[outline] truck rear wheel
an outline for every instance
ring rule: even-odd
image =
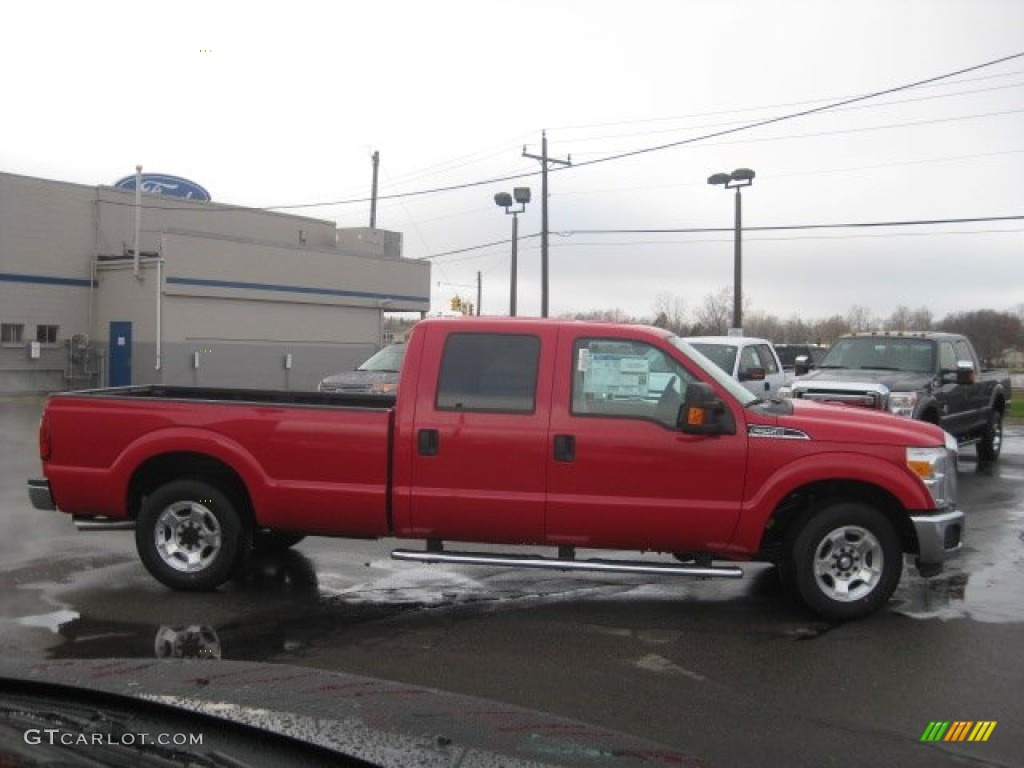
[[[1001,410],[993,408],[990,413],[989,420],[981,440],[977,446],[977,454],[979,459],[985,461],[994,461],[1000,456],[1003,434],[1003,414]]]
[[[835,621],[843,621],[861,618],[870,614],[885,604],[894,592],[902,573],[902,551],[898,535],[892,523],[878,510],[860,502],[840,501],[831,504],[809,518],[793,539],[790,566],[791,586],[799,600],[824,619]]]
[[[230,496],[215,485],[198,480],[185,479],[173,481],[160,487],[146,498],[138,517],[136,528],[136,545],[143,564],[156,579],[173,589],[193,591],[213,590],[224,583],[247,555],[251,546],[252,533],[248,524],[240,515],[236,504]]]

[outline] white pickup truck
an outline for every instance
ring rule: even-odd
[[[762,398],[776,395],[780,387],[786,385],[787,377],[777,353],[770,341],[761,338],[737,336],[701,336],[685,338],[687,342],[729,374],[742,383],[749,391]]]

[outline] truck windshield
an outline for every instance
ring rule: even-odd
[[[725,373],[716,362],[707,357],[699,350],[679,337],[671,336],[668,341],[682,351],[712,379],[729,393],[745,407],[759,399],[729,374]]]
[[[731,375],[735,369],[735,364],[738,350],[737,346],[732,345],[703,342],[692,342],[690,345],[696,349],[720,367],[722,370]]]
[[[404,343],[388,345],[369,358],[356,369],[360,371],[387,372],[400,372],[405,353],[406,347]]]
[[[840,339],[831,348],[823,360],[821,367],[872,370],[885,370],[927,373],[935,370],[935,344],[932,340],[917,338],[878,336],[865,336]]]

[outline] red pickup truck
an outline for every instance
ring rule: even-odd
[[[47,399],[38,434],[44,478],[29,480],[29,494],[36,508],[64,510],[85,526],[134,526],[139,556],[153,576],[174,589],[213,590],[237,572],[255,546],[288,546],[306,535],[419,539],[426,546],[392,553],[403,560],[736,578],[743,574],[736,560],[777,563],[783,583],[814,612],[833,621],[862,617],[888,601],[901,576],[904,552],[914,556],[922,573],[930,574],[960,548],[964,518],[956,503],[956,442],[938,427],[875,412],[800,401],[759,399],[681,339],[657,328],[517,318],[469,318],[424,320],[412,332],[396,395],[343,395],[150,386],[63,393]],[[631,559],[576,558],[576,548],[671,553],[675,560],[637,556]],[[477,552],[445,548],[452,541],[508,545]],[[554,548],[550,554],[522,553],[521,546]]]

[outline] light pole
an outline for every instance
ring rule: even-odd
[[[755,172],[747,167],[734,170],[731,174],[717,173],[708,178],[708,183],[712,185],[720,185],[727,189],[735,189],[734,264],[733,328],[737,333],[741,332],[742,326],[742,242],[741,238],[742,224],[741,188],[751,185],[755,176]]]
[[[517,283],[517,254],[518,232],[518,214],[525,211],[525,205],[530,202],[531,194],[529,187],[516,187],[511,195],[505,192],[495,194],[494,199],[496,204],[505,209],[505,213],[513,216],[513,223],[510,280],[510,316],[516,316]],[[514,203],[520,206],[516,209],[511,208]]]

